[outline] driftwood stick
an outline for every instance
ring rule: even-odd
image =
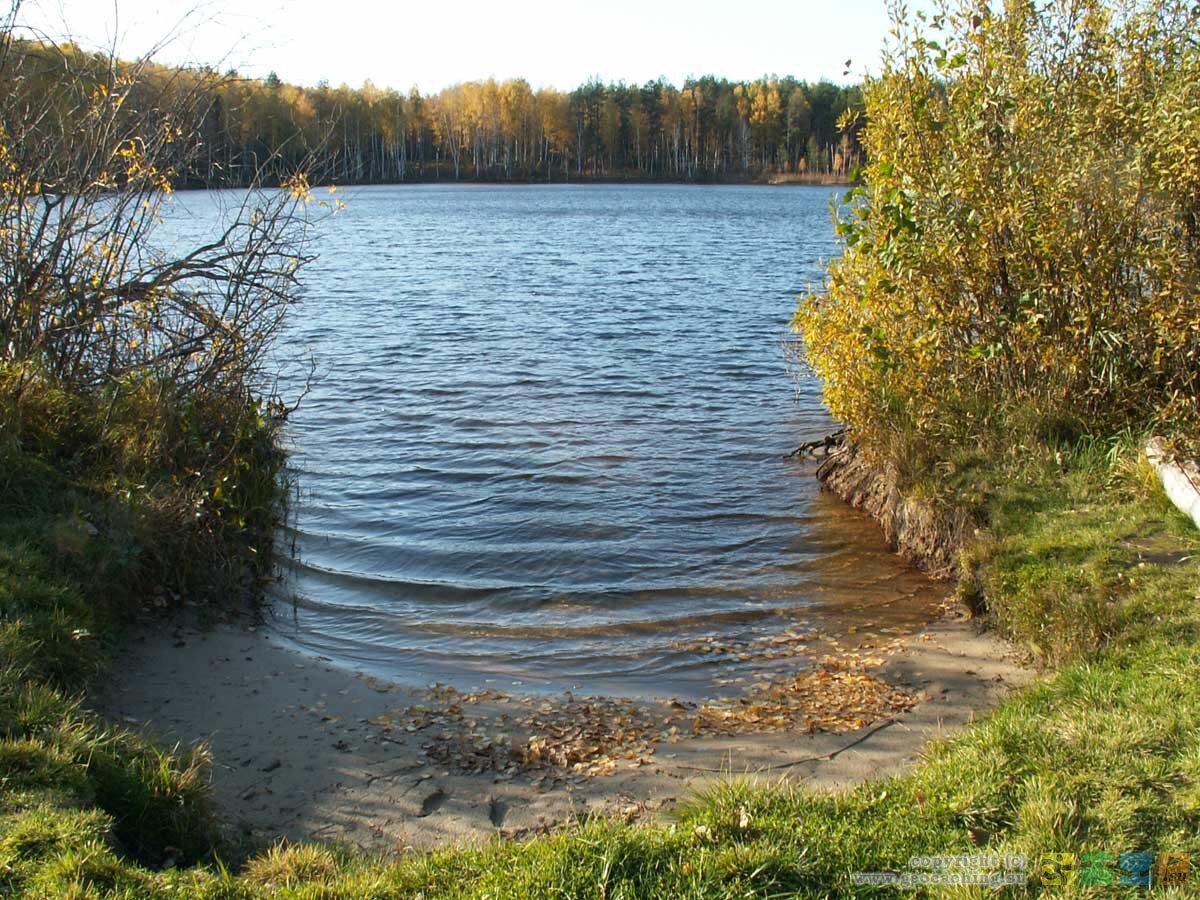
[[[888,719],[867,730],[852,741],[826,754],[796,759],[781,763],[758,767],[752,771],[757,772],[771,771],[790,768],[807,763],[831,761],[841,754],[861,744],[877,733],[889,727],[898,723],[898,719]],[[725,772],[730,770],[724,768],[679,765],[673,768],[692,771],[717,772]]]
[[[842,428],[821,438],[804,443],[786,455],[785,458],[802,457],[815,454],[817,450],[823,449],[826,455],[844,442],[846,435],[846,429]]]

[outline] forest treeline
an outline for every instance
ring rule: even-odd
[[[204,150],[175,175],[180,186],[242,186],[263,170],[277,177],[304,167],[313,181],[347,184],[445,180],[532,181],[603,180],[742,181],[847,175],[861,160],[861,115],[840,128],[844,113],[861,110],[861,89],[771,76],[745,83],[712,77],[689,79],[680,88],[662,79],[639,84],[589,82],[569,92],[533,88],[524,79],[464,82],[429,95],[378,88],[369,82],[358,88],[321,84],[310,88],[284,83],[273,74],[259,81],[205,69],[180,69],[143,63],[129,97],[143,109],[168,93],[186,93],[198,111]],[[89,55],[75,47],[27,43],[22,50],[44,62],[47,90],[54,91],[56,70],[70,64],[77,72]],[[95,56],[97,83],[113,78],[107,58]]]

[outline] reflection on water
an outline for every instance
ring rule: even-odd
[[[835,251],[826,188],[632,186],[428,187],[368,188],[353,193],[346,214],[321,230],[318,263],[305,274],[305,298],[291,324],[284,354],[311,348],[320,362],[319,380],[294,419],[292,465],[301,490],[292,534],[298,553],[287,583],[293,602],[279,604],[277,630],[288,641],[338,661],[406,680],[691,695],[704,694],[740,668],[797,663],[699,655],[677,645],[708,637],[752,643],[786,626],[828,632],[870,622],[899,627],[928,619],[935,600],[923,580],[890,555],[873,527],[818,492],[810,471],[783,456],[796,444],[831,429],[814,383],[794,384],[781,349],[796,294],[820,276],[819,260]],[[190,195],[188,209],[203,219],[205,195]]]

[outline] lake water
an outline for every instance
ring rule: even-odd
[[[699,696],[726,689],[729,682],[798,661],[760,653],[781,630],[832,635],[913,626],[930,618],[936,598],[922,578],[890,554],[873,526],[818,491],[811,465],[784,458],[788,450],[833,428],[811,379],[796,379],[783,348],[795,299],[836,248],[828,211],[834,190],[815,187],[570,186],[421,186],[354,189],[344,213],[324,224],[282,352],[311,348],[319,364],[317,381],[292,421],[292,467],[299,489],[291,535],[297,551],[272,626],[283,640],[346,665],[409,682]]]

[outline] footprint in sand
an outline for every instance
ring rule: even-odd
[[[494,827],[499,828],[501,825],[507,812],[507,806],[504,802],[493,797],[489,798],[488,809],[488,813],[489,819]]]
[[[422,802],[421,809],[418,817],[426,817],[440,809],[445,802],[448,795],[442,788],[438,787],[433,792],[426,796]]]

